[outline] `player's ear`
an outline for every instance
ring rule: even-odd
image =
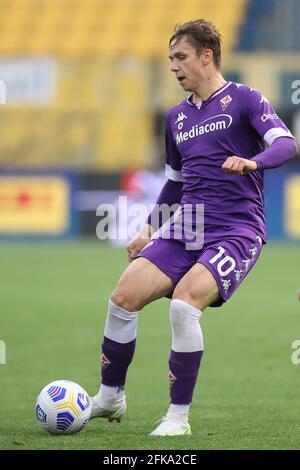
[[[209,64],[213,59],[213,53],[211,49],[206,48],[206,49],[203,50],[201,55],[202,61],[202,63],[204,66]]]

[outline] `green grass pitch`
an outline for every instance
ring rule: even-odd
[[[36,397],[42,387],[53,380],[63,378],[77,381],[92,395],[98,390],[100,346],[106,313],[107,300],[120,274],[127,264],[125,251],[112,248],[102,242],[86,242],[66,244],[0,244],[0,339],[6,343],[7,363],[0,366],[1,399],[0,404],[0,449],[153,449],[299,449],[300,425],[300,365],[293,365],[291,361],[293,340],[300,339],[300,305],[295,295],[299,287],[300,254],[298,245],[269,245],[265,247],[258,263],[231,300],[221,309],[207,309],[202,318],[205,346],[205,353],[190,415],[192,437],[154,438],[149,436],[157,421],[166,411],[168,404],[167,363],[170,344],[170,333],[168,315],[168,299],[162,299],[145,308],[140,318],[138,341],[135,359],[129,371],[127,385],[128,413],[120,424],[99,419],[89,423],[82,432],[69,436],[53,436],[43,431],[35,421],[34,407]]]

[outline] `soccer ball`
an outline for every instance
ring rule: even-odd
[[[74,382],[67,380],[57,380],[50,383],[43,388],[37,398],[35,410],[37,420],[44,429],[50,433],[55,434],[72,434],[77,432],[83,428],[89,419],[91,411],[91,404],[90,399],[87,393],[81,386]]]

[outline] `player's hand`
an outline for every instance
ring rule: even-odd
[[[128,261],[132,263],[133,260],[146,245],[150,242],[151,236],[154,231],[152,227],[150,225],[146,224],[142,231],[137,235],[128,243],[127,247],[128,257]]]
[[[231,156],[226,159],[222,166],[223,171],[227,174],[240,175],[245,175],[257,169],[257,164],[256,162],[252,160],[246,159],[236,156]]]

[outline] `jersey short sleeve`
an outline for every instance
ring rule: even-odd
[[[169,114],[166,121],[165,140],[166,157],[165,168],[166,175],[168,179],[177,182],[181,182],[183,181],[181,169],[182,167],[182,161],[181,156],[178,150],[176,145],[172,134],[171,127],[170,114]]]
[[[270,146],[274,140],[280,137],[287,137],[294,138],[290,131],[276,113],[273,107],[265,97],[257,91],[252,89],[248,89],[246,96],[247,113],[252,126],[264,140]]]

